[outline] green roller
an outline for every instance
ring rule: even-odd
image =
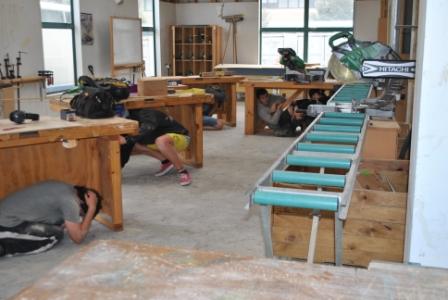
[[[323,144],[301,143],[297,143],[297,150],[302,151],[320,152],[333,153],[338,153],[351,154],[355,153],[355,146],[351,145],[345,145]]]
[[[253,195],[253,199],[254,203],[261,205],[283,206],[288,207],[303,208],[320,210],[331,211],[337,211],[338,207],[338,198],[335,196],[326,196],[305,194],[295,193],[289,193],[269,191],[261,191],[257,190]]]
[[[330,125],[345,125],[358,126],[362,126],[363,124],[363,119],[357,119],[337,118],[331,118],[321,117],[318,122],[319,124]]]
[[[328,168],[349,169],[351,165],[351,159],[344,159],[324,157],[313,157],[293,155],[287,155],[286,161],[287,165],[298,166],[317,167]]]
[[[343,175],[328,174],[312,173],[303,172],[285,171],[281,171],[277,170],[272,172],[272,181],[276,183],[304,184],[311,185],[325,186],[338,187],[344,187],[345,183],[345,176]]]
[[[313,127],[314,130],[319,131],[339,132],[359,133],[361,132],[361,127],[359,126],[349,126],[331,125],[315,124]]]
[[[351,113],[333,112],[325,112],[324,115],[324,117],[335,118],[340,118],[359,119],[364,119],[365,115],[366,114],[360,113]]]
[[[359,138],[358,135],[344,134],[330,135],[332,134],[323,134],[319,132],[311,132],[306,135],[305,138],[306,141],[317,142],[343,143],[354,144],[356,144],[357,143]]]

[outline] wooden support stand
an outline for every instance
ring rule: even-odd
[[[343,232],[343,264],[348,265],[367,267],[372,260],[380,260],[396,262],[402,262],[403,258],[406,214],[408,161],[373,160],[360,163],[356,187],[353,193],[347,219],[344,223]],[[312,221],[312,210],[274,207],[272,211],[272,239],[274,256],[307,259],[309,238]],[[330,212],[321,212],[314,262],[320,263],[334,263],[334,214]]]

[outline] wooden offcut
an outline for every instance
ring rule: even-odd
[[[138,95],[141,96],[163,96],[168,94],[167,80],[157,77],[146,77],[138,80]]]
[[[408,165],[407,161],[367,161],[360,164],[356,187],[352,195],[347,219],[344,223],[343,234],[343,264],[348,265],[367,267],[372,260],[379,260],[397,262],[403,262],[407,193],[407,175]],[[274,256],[306,259],[308,251],[308,245],[312,221],[312,210],[274,207],[272,213],[272,234]],[[334,247],[335,243],[334,234],[334,213],[326,212],[320,212],[321,216],[319,227],[315,257],[315,263],[334,263]]]

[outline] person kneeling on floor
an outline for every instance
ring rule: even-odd
[[[160,170],[154,176],[162,176],[168,173],[175,167],[179,175],[181,185],[184,186],[191,184],[191,176],[188,171],[184,168],[183,163],[179,156],[178,152],[183,151],[189,146],[190,140],[188,130],[171,117],[160,111],[149,109],[141,109],[139,110],[132,110],[128,113],[130,118],[139,122],[139,134],[136,136],[121,137],[120,140],[122,153],[121,162],[123,167],[129,159],[129,154],[142,154],[150,156],[160,160],[161,164]]]
[[[100,210],[102,198],[98,192],[92,189],[81,186],[74,186],[60,181],[44,181],[15,192],[0,201],[0,256],[11,256],[19,254],[34,254],[43,252],[55,246],[63,237],[65,228],[72,241],[78,244],[82,242],[90,229],[91,223]]]
[[[206,130],[219,130],[223,129],[224,125],[224,121],[221,119],[216,118],[212,116],[203,116],[203,129]]]

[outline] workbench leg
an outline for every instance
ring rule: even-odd
[[[255,112],[256,108],[255,101],[255,88],[252,86],[246,86],[245,89],[245,134],[248,135],[253,135],[255,132]]]
[[[335,221],[335,262],[336,266],[340,266],[342,265],[343,253],[343,221],[338,217],[338,213],[336,212],[334,217]]]
[[[195,147],[196,148],[192,149],[194,158],[194,165],[198,168],[202,167],[203,165],[203,108],[202,104],[196,104],[194,107],[194,123],[195,131],[190,135],[194,135],[195,143]]]
[[[272,206],[261,206],[261,210],[262,228],[264,240],[265,252],[265,256],[268,257],[273,257],[272,237],[271,234],[271,220]]]
[[[96,219],[103,224],[113,230],[123,230],[123,224],[122,196],[121,185],[121,176],[120,153],[120,148],[118,140],[118,136],[113,137],[97,138],[97,143],[100,155],[99,173],[100,175],[101,193],[105,202],[107,200],[107,207],[105,204],[103,210],[108,216],[106,217],[102,212]]]
[[[227,115],[229,125],[233,127],[236,127],[237,117],[237,98],[236,83],[232,83],[231,85],[230,83],[228,89],[230,93],[230,109],[228,112],[228,117]]]

